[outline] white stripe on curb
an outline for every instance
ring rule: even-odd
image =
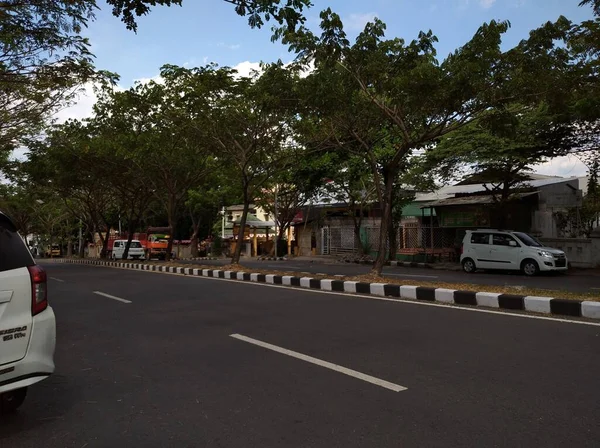
[[[435,300],[443,303],[454,304],[454,296],[455,290],[439,288],[435,290]]]
[[[321,289],[327,291],[332,291],[332,284],[333,280],[321,280]]]
[[[374,295],[383,296],[385,296],[385,293],[384,284],[380,283],[371,283],[370,286],[370,293]]]
[[[304,288],[310,288],[310,282],[311,278],[305,277],[304,277],[300,279],[300,286]]]
[[[494,293],[477,292],[476,297],[477,305],[492,308],[499,308],[499,303],[498,298],[500,294]]]
[[[600,302],[584,301],[581,305],[581,313],[583,317],[598,319],[600,319]]]
[[[266,282],[266,283],[273,284],[274,284],[274,279],[275,275],[269,274],[265,276]]]
[[[344,284],[344,292],[355,293],[356,293],[356,286],[357,282],[351,281],[345,281]]]
[[[524,298],[524,306],[526,311],[548,314],[552,313],[551,312],[551,308],[550,303],[552,299],[545,297],[540,297],[528,296]]]
[[[287,286],[291,286],[291,282],[292,276],[283,276],[282,279],[282,284]]]
[[[417,300],[417,296],[416,293],[417,287],[415,286],[410,286],[402,285],[404,286],[400,286],[400,295],[402,298],[406,298],[410,299]]]

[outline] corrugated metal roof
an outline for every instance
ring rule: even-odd
[[[456,185],[443,187],[434,192],[422,193],[416,193],[415,202],[438,201],[444,199],[453,197],[458,194],[472,194],[487,191],[483,184],[473,184],[469,185]],[[526,182],[526,185],[534,188],[538,188],[549,185],[568,182],[574,182],[579,183],[578,177],[571,177],[569,178],[548,178],[531,180]]]
[[[437,207],[450,206],[486,204],[491,204],[495,202],[493,195],[473,195],[471,196],[464,196],[448,198],[425,205],[422,207]],[[539,194],[536,192],[529,192],[527,193],[523,193],[513,194],[509,200],[515,200]]]

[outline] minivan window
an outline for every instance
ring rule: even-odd
[[[488,245],[489,243],[489,233],[472,233],[471,238],[471,243],[474,244],[483,244]]]
[[[19,235],[19,234],[7,228],[0,219],[0,272],[11,270],[24,267],[33,266],[35,263],[27,247]]]
[[[136,241],[132,241],[130,247],[131,248],[141,248],[142,246],[140,242]]]
[[[539,241],[533,237],[525,233],[520,232],[516,232],[514,233],[526,246],[533,247],[543,247],[543,244]]]
[[[514,242],[518,244],[515,239],[511,236],[506,234],[493,234],[492,243],[493,245],[502,246],[510,246],[510,241]]]

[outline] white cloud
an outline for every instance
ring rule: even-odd
[[[484,9],[488,9],[492,7],[496,0],[480,0],[479,2],[482,8],[483,7]]]
[[[254,71],[260,72],[261,70],[259,62],[243,61],[245,62],[241,62],[231,68],[236,70],[241,77],[251,77]]]
[[[159,84],[164,84],[164,79],[158,74],[154,76],[149,78],[145,77],[134,79],[134,84],[147,84],[152,81],[153,81]]]
[[[240,48],[242,46],[239,44],[227,44],[223,42],[221,42],[216,45],[219,47],[225,48],[231,50],[236,50]]]
[[[535,173],[542,174],[553,175],[565,177],[579,177],[587,175],[587,168],[583,162],[575,156],[571,155],[570,156],[558,157],[536,166],[534,169]]]
[[[70,119],[83,119],[91,116],[93,107],[97,100],[97,96],[94,90],[94,83],[86,83],[77,95],[72,104],[58,111],[53,117],[57,123],[63,123]]]
[[[352,31],[359,32],[363,31],[365,26],[369,22],[371,22],[379,15],[375,12],[368,12],[370,13],[356,14],[351,14],[343,19],[344,27],[347,31]]]

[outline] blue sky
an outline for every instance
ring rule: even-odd
[[[156,7],[150,15],[140,19],[138,33],[127,31],[120,21],[112,16],[109,8],[101,1],[97,21],[91,24],[86,34],[90,37],[98,67],[120,73],[124,87],[130,85],[134,79],[154,77],[164,63],[199,65],[209,62],[232,66],[247,61],[251,62],[283,60],[287,62],[294,57],[284,46],[270,41],[270,25],[261,30],[252,30],[247,25],[246,19],[236,15],[231,5],[221,0],[183,0],[183,7]],[[329,6],[341,16],[350,35],[354,37],[369,19],[376,16],[388,24],[388,37],[415,38],[420,30],[432,30],[439,38],[438,53],[443,56],[468,40],[482,23],[494,19],[511,21],[512,27],[505,39],[505,46],[512,46],[527,35],[528,31],[549,20],[556,20],[561,14],[576,22],[592,17],[591,9],[578,7],[579,0],[341,0],[333,1],[313,0],[314,6],[307,13],[309,25],[318,26],[318,13]]]
[[[283,45],[271,42],[270,24],[261,30],[250,29],[245,18],[236,15],[231,5],[221,0],[183,0],[183,7],[155,8],[149,15],[139,19],[137,34],[127,30],[121,22],[113,16],[103,0],[99,0],[100,11],[85,33],[90,38],[97,67],[118,73],[121,77],[120,85],[127,88],[135,81],[156,77],[162,64],[197,66],[211,62],[234,67],[246,74],[261,61],[270,62],[280,59],[286,63],[294,58]],[[417,37],[419,31],[432,30],[439,38],[438,53],[441,57],[468,41],[482,23],[492,20],[510,20],[512,27],[505,36],[504,44],[507,49],[528,36],[529,31],[550,20],[554,22],[561,14],[575,22],[592,18],[591,7],[578,8],[579,0],[341,0],[333,1],[313,0],[314,6],[306,14],[310,28],[318,28],[320,10],[330,7],[342,17],[347,32],[352,39],[376,15],[388,25],[387,37],[401,37],[408,41]],[[537,168],[537,172],[567,176],[580,176],[586,174],[585,166],[575,157],[554,159]],[[70,118],[83,118],[89,116],[95,99],[91,86],[87,86],[86,93],[80,96],[78,103],[58,113],[56,117],[60,121]]]

